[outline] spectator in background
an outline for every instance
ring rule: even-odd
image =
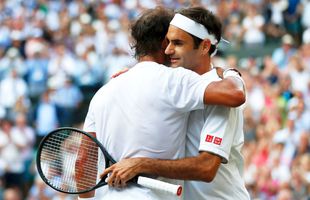
[[[308,200],[309,196],[309,181],[307,173],[309,173],[309,152],[303,156],[298,157],[292,165],[291,167],[291,171],[292,177],[290,183],[290,187],[293,195],[293,199],[304,199]],[[303,165],[306,164],[306,167]]]
[[[234,14],[230,16],[228,20],[228,23],[225,29],[224,36],[231,44],[234,48],[238,48],[242,40],[242,28],[240,22],[240,16],[236,14]]]
[[[46,184],[45,184],[41,178],[37,175],[36,179],[35,179],[34,183],[31,187],[29,191],[29,193],[27,199],[30,200],[51,200],[54,195],[55,195],[55,191]]]
[[[301,23],[304,29],[310,28],[310,1],[308,0],[302,0],[300,1],[302,9],[301,18]]]
[[[269,18],[266,24],[266,33],[274,39],[276,39],[279,37],[283,36],[285,32],[284,23],[284,18],[283,13],[288,7],[288,0],[272,0],[268,5],[269,11],[270,13],[268,17]]]
[[[8,14],[5,9],[4,6],[0,6],[1,19],[0,22],[0,47],[4,49],[10,46],[10,35],[9,20],[8,20],[6,15]],[[2,3],[5,4],[2,2],[0,2],[2,5]]]
[[[0,80],[7,76],[12,68],[13,66],[16,70],[16,71],[20,77],[23,77],[25,75],[26,71],[25,64],[23,59],[21,55],[17,49],[13,47],[9,48],[4,54],[4,50],[2,53],[3,53],[3,56],[1,60],[0,61]],[[0,53],[0,59],[1,57],[1,51]]]
[[[23,25],[24,27],[24,22],[19,19],[15,19],[13,20],[12,21],[12,29],[10,34],[10,38],[12,47],[17,49],[20,54],[24,57],[24,42],[25,36],[23,32],[22,31]]]
[[[58,127],[59,126],[59,122],[57,113],[57,109],[55,103],[51,101],[51,92],[49,89],[42,94],[40,99],[34,111],[34,122],[36,134],[35,145],[37,148],[40,142],[43,138],[45,136],[51,131]]]
[[[288,189],[282,189],[279,191],[279,195],[278,193],[276,200],[293,200],[293,196],[291,191]]]
[[[5,155],[5,149],[9,142],[10,138],[10,129],[5,127],[10,127],[10,121],[6,119],[1,119],[0,122],[0,176],[2,181],[3,176],[5,173],[8,165],[6,159],[4,155]]]
[[[66,194],[58,192],[54,190],[46,184],[43,181],[39,176],[38,174],[35,179],[35,181],[29,192],[28,197],[27,195],[27,200],[73,200],[77,198],[73,195]]]
[[[290,58],[288,65],[288,72],[287,72],[291,78],[292,83],[291,81],[292,89],[295,91],[300,91],[298,92],[304,93],[307,91],[308,87],[308,85],[306,84],[310,78],[310,71],[306,70],[306,68],[302,60],[299,56],[295,55]]]
[[[76,68],[77,72],[75,78],[77,84],[85,94],[87,92],[93,94],[99,88],[100,88],[105,81],[104,78],[104,71],[100,63],[100,61],[99,57],[95,52],[93,47],[87,49],[83,54],[78,57]]]
[[[295,152],[296,151],[297,137],[298,133],[295,127],[295,116],[291,115],[288,118],[288,119],[284,128],[279,130],[274,133],[274,137],[281,138],[283,139],[281,139],[283,142],[284,146],[280,156],[281,161],[280,159],[281,164],[288,166],[290,166],[291,163]]]
[[[0,105],[6,109],[6,111],[7,115],[13,119],[15,115],[13,111],[16,104],[20,98],[27,98],[28,92],[28,86],[24,80],[20,77],[19,76],[15,68],[13,67],[10,72],[4,79],[0,81]]]
[[[108,34],[111,39],[109,43],[108,48],[109,48],[111,53],[105,57],[104,63],[105,69],[105,80],[109,80],[111,76],[125,67],[132,67],[136,62],[136,60],[128,53],[132,51],[130,49],[128,36],[125,31],[122,27],[122,25],[127,25],[128,22],[125,20],[120,21],[116,20],[112,20],[107,24],[108,30]]]
[[[1,136],[4,140],[3,142],[2,140],[1,156],[0,156],[4,173],[4,183],[5,187],[16,187],[23,188],[23,180],[24,166],[24,162],[21,153],[21,148],[24,147],[20,145],[22,139],[12,133],[13,122],[7,119],[3,119],[1,125],[2,136]]]
[[[22,189],[23,194],[26,194],[26,191],[30,188],[27,188],[30,183],[31,183],[32,179],[32,173],[30,169],[33,157],[34,152],[33,145],[34,147],[35,137],[35,133],[33,128],[29,126],[26,117],[27,116],[23,113],[18,113],[15,118],[15,122],[11,132],[12,137],[19,149],[20,158],[23,163],[23,181],[24,183]]]
[[[287,9],[284,12],[284,21],[287,34],[288,33],[294,37],[296,45],[301,43],[301,37],[302,29],[301,25],[300,20],[301,15],[299,7],[300,3],[300,0],[289,0]]]
[[[26,77],[27,83],[29,87],[29,95],[32,99],[33,103],[37,103],[38,100],[41,94],[46,90],[48,77],[48,68],[47,70],[48,63],[48,59],[45,51],[46,51],[43,41],[38,39],[32,39],[26,42],[26,54],[28,59],[26,61],[26,66],[27,70]]]
[[[302,45],[300,49],[301,50],[300,55],[301,53],[300,58],[302,60],[304,67],[305,65],[306,71],[310,72],[310,28],[309,28],[303,32],[302,41],[303,41]]]
[[[272,54],[272,59],[280,70],[283,71],[287,69],[289,61],[292,56],[296,54],[296,49],[294,46],[294,40],[292,36],[288,34],[286,34],[282,37],[281,42],[282,40],[282,46],[275,49]]]
[[[247,101],[247,107],[244,109],[248,110],[249,109],[253,118],[254,121],[258,122],[259,118],[260,119],[262,111],[264,107],[265,95],[263,91],[263,88],[261,84],[259,84],[260,81],[258,76],[248,75],[250,74],[245,73],[243,76],[244,79],[247,84],[246,83],[247,94],[247,98],[246,103]]]
[[[299,131],[304,132],[302,131],[310,132],[310,111],[306,109],[305,104],[303,97],[301,93],[296,93],[295,97],[289,101],[295,101],[296,99],[296,103],[292,106],[291,107],[288,114],[293,116],[294,119],[295,117],[295,128]]]
[[[66,77],[65,82],[63,86],[56,89],[52,96],[52,100],[55,102],[58,114],[59,120],[59,125],[63,127],[64,126],[72,126],[77,122],[74,120],[78,120],[79,115],[77,115],[83,99],[83,95],[80,90],[74,83],[71,77]]]
[[[246,12],[245,16],[242,21],[243,37],[243,41],[246,47],[254,48],[257,47],[262,47],[265,41],[265,36],[263,32],[264,19],[255,5],[250,3],[245,7],[247,7],[245,11]]]
[[[54,44],[53,49],[54,50],[51,55],[48,65],[49,81],[53,82],[53,83],[57,84],[56,87],[62,87],[65,85],[66,77],[68,76],[72,76],[74,77],[76,70],[75,72],[76,61],[74,55],[65,45],[64,43],[58,42]]]
[[[112,52],[112,54],[106,57],[104,65],[107,66],[105,70],[105,80],[107,80],[108,81],[112,75],[126,67],[128,68],[132,66],[133,66],[136,61],[122,50],[122,49],[115,47]]]
[[[8,188],[4,190],[3,199],[4,200],[23,200],[22,192],[21,192],[19,188]]]

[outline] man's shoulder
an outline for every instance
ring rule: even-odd
[[[218,81],[222,79],[218,76],[218,75],[216,71],[216,69],[213,69],[203,74],[202,77],[205,79],[210,79],[214,81]]]
[[[189,76],[200,77],[200,75],[190,70],[183,67],[179,67],[175,68],[167,66],[163,64],[156,63],[156,62],[145,61],[143,62],[137,63],[130,71],[134,72],[134,71],[138,72],[142,72],[151,74],[155,76],[155,74],[156,74],[163,78],[165,77],[174,76]]]

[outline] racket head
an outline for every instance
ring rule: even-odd
[[[88,133],[75,128],[67,127],[59,128],[51,132],[43,138],[38,148],[36,160],[37,169],[40,176],[45,183],[54,189],[60,192],[72,194],[79,194],[91,191],[101,186],[106,184],[105,181],[101,181],[98,176],[103,171],[105,167],[110,165],[109,163],[115,162],[109,155],[105,156],[107,152],[101,144],[95,137]]]

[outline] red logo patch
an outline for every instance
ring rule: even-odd
[[[215,136],[209,135],[207,135],[206,138],[206,140],[204,141],[208,142],[212,142],[214,137]]]
[[[216,137],[215,136],[214,143],[215,144],[220,145],[222,141],[222,138]]]

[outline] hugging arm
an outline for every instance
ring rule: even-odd
[[[224,148],[224,141],[221,145],[206,141],[206,136],[215,134],[221,138],[225,138],[225,141],[233,141],[229,138],[233,137],[233,134],[228,126],[228,122],[230,115],[230,108],[224,107],[215,107],[212,112],[212,116],[210,116],[205,119],[205,123],[201,133],[197,133],[200,137],[201,142],[200,143],[200,147],[197,146],[197,156],[190,157],[173,160],[162,159],[142,158],[131,158],[122,160],[109,168],[102,174],[112,173],[108,182],[111,186],[121,187],[125,186],[126,182],[137,175],[142,174],[160,176],[173,179],[192,180],[196,180],[210,182],[213,180],[221,164],[225,159],[223,160],[229,153],[232,143],[226,142]],[[222,152],[218,155],[211,152]]]
[[[111,173],[107,183],[111,186],[120,187],[124,187],[127,181],[133,178],[139,174],[146,174],[165,177],[167,178],[187,180],[198,180],[207,182],[211,182],[214,178],[219,167],[221,163],[221,158],[213,154],[206,152],[201,152],[198,156],[194,157],[189,157],[181,159],[175,160],[168,160],[145,158],[134,158],[124,159],[106,169],[102,175],[103,176],[106,174]]]
[[[215,81],[210,83],[207,87],[204,94],[204,103],[210,105],[221,105],[231,107],[237,107],[241,105],[245,102],[246,95],[245,94],[245,87],[239,72],[237,72],[233,73],[234,70],[229,69],[230,72],[226,73],[228,75],[225,77],[225,71],[224,74],[224,78],[220,81]]]

